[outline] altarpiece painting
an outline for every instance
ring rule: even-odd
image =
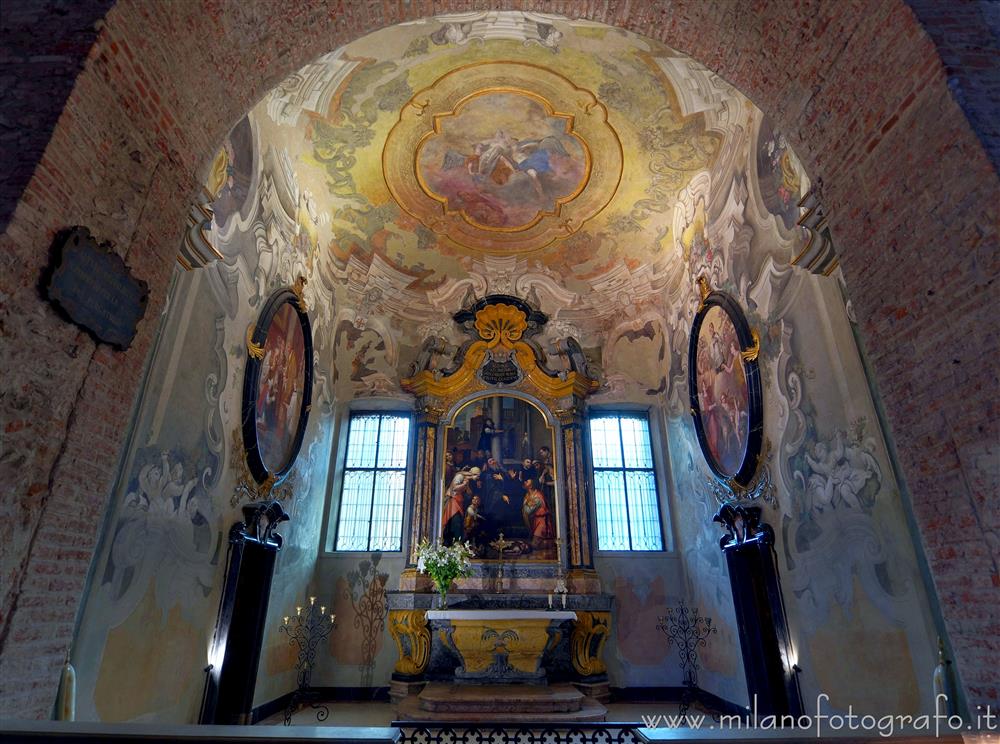
[[[754,479],[760,458],[763,424],[761,384],[758,364],[759,338],[750,328],[740,307],[732,298],[722,292],[709,292],[705,282],[702,286],[703,299],[692,328],[689,353],[689,384],[691,405],[697,436],[708,465],[716,476],[730,484],[744,488]]]
[[[300,303],[300,296],[294,287],[277,291],[266,304],[255,327],[248,330],[247,345],[248,359],[244,383],[243,408],[243,434],[250,471],[259,482],[286,476],[293,465],[302,441],[310,404],[312,380],[312,341],[309,320]]]
[[[557,559],[556,470],[553,458],[553,434],[540,411],[532,404],[515,396],[497,395],[472,401],[459,410],[446,430],[442,477],[442,539],[447,545],[457,540],[469,542],[478,557],[489,560],[499,558],[498,539],[505,542],[504,559],[549,561]]]

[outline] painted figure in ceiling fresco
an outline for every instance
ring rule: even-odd
[[[220,226],[225,225],[229,218],[241,208],[249,195],[253,164],[253,137],[249,119],[245,116],[230,132],[213,162],[211,172],[206,187],[213,198],[212,205],[215,223]]]
[[[291,454],[298,426],[305,381],[304,337],[298,316],[291,304],[285,303],[275,315],[269,327],[265,343],[257,398],[256,415],[259,447],[262,460],[270,472],[278,472],[284,468]]]
[[[774,129],[769,119],[762,120],[758,142],[757,159],[758,175],[762,198],[769,211],[780,218],[786,228],[790,229],[795,225],[800,213],[798,203],[803,194],[801,167],[782,133]]]
[[[504,559],[553,560],[557,557],[555,509],[556,480],[552,454],[551,433],[537,409],[525,402],[512,397],[501,396],[471,403],[459,412],[453,425],[447,431],[443,473],[445,493],[442,520],[442,539],[447,544],[459,540],[470,542],[478,558],[495,559],[499,553],[490,545],[502,534],[511,545],[504,552]],[[503,424],[499,427],[494,423],[495,417]]]
[[[719,468],[728,475],[736,475],[742,463],[749,435],[749,395],[735,326],[722,308],[715,306],[709,308],[700,327],[698,343],[697,380],[699,405],[703,418],[705,435],[710,450]]]
[[[444,120],[440,134],[429,139],[418,153],[419,173],[423,184],[434,196],[445,200],[449,210],[460,211],[471,221],[484,227],[518,227],[530,224],[540,212],[553,212],[558,200],[572,196],[581,187],[586,167],[586,156],[578,139],[566,133],[566,120],[548,114],[540,102],[519,93],[495,92],[479,96],[464,105],[455,115]]]

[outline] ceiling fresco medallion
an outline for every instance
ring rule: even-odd
[[[400,119],[388,135],[383,152],[383,171],[387,186],[399,206],[435,232],[471,250],[497,254],[519,253],[539,249],[576,231],[610,202],[622,175],[622,144],[607,120],[607,110],[594,95],[544,67],[514,62],[490,62],[457,68],[415,95],[401,111]]]

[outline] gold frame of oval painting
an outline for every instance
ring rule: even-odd
[[[545,67],[520,62],[507,61],[471,64],[452,70],[418,93],[402,108],[399,120],[387,135],[382,158],[383,173],[389,192],[401,208],[434,232],[467,249],[500,255],[531,252],[576,232],[610,202],[622,179],[623,149],[617,133],[607,121],[608,111],[595,95]]]

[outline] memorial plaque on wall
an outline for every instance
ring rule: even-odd
[[[135,336],[138,322],[143,318],[148,298],[148,285],[132,275],[122,258],[116,254],[105,244],[99,244],[86,227],[75,227],[60,234],[56,240],[53,263],[46,286],[48,297],[71,321],[90,333],[97,341],[107,343],[121,350],[127,349]]]

